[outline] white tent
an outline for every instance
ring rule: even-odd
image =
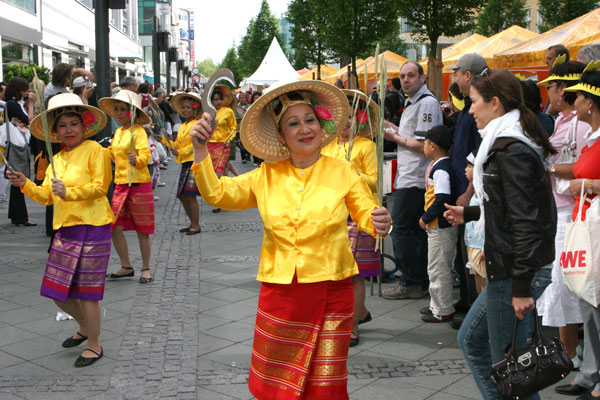
[[[255,91],[258,86],[263,86],[265,83],[270,85],[277,81],[298,79],[299,75],[290,64],[279,44],[276,38],[274,38],[266,54],[257,70],[248,78],[243,81],[241,87],[245,91],[252,87]]]

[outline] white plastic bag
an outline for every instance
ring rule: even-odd
[[[566,231],[564,245],[560,261],[562,272],[569,289],[582,299],[596,307],[600,304],[600,202],[597,195],[587,211],[585,221],[581,220],[583,205],[587,197],[584,189],[586,180],[583,179],[578,213],[575,221],[566,224]]]

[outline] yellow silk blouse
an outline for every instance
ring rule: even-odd
[[[64,184],[66,188],[66,195],[64,200],[52,193],[52,181],[50,180],[54,177],[51,166],[47,168],[45,178],[41,186],[37,186],[32,181],[27,180],[21,191],[35,201],[45,205],[54,204],[53,229],[57,230],[62,227],[81,225],[101,226],[112,223],[114,216],[106,196],[112,177],[111,162],[108,154],[102,146],[95,142],[86,139],[84,142],[69,152],[62,150],[53,157],[57,176]]]
[[[127,184],[129,181],[129,174],[130,168],[133,168],[132,183],[143,183],[150,182],[151,179],[147,165],[151,162],[151,155],[147,135],[144,128],[136,124],[133,126],[134,148],[133,153],[137,156],[136,166],[129,165],[128,155],[130,152],[131,128],[124,130],[121,126],[117,129],[110,146],[106,149],[109,153],[111,158],[115,163],[115,175],[114,180],[116,184]]]
[[[198,119],[194,119],[190,121],[182,123],[178,131],[176,142],[172,142],[172,145],[178,150],[178,154],[176,158],[176,163],[183,163],[193,161],[193,147],[190,134],[191,129]],[[168,145],[167,140],[163,137],[161,138],[162,143]]]
[[[376,184],[377,174],[374,159],[374,149],[373,142],[369,139],[362,136],[356,136],[353,144],[350,162],[359,173],[362,179],[367,183],[373,194],[376,194]],[[346,160],[349,143],[338,144],[336,139],[323,148],[321,152],[324,155],[341,160]]]
[[[224,177],[219,179],[213,169],[210,157],[192,166],[200,193],[206,202],[216,207],[234,210],[258,207],[264,226],[263,242],[257,280],[270,283],[289,284],[296,273],[298,282],[305,283],[344,279],[359,273],[350,248],[347,227],[348,212],[362,231],[375,235],[375,230],[371,221],[371,213],[377,206],[368,187],[348,163],[322,156],[316,163],[305,169],[294,168],[289,159],[277,162],[263,163],[260,168],[234,178]]]
[[[214,132],[212,136],[207,142],[216,142],[221,143],[227,141],[231,141],[235,137],[235,133],[237,128],[237,121],[235,117],[234,113],[231,108],[223,106],[218,110],[216,115],[217,125]]]

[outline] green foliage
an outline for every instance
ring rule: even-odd
[[[525,0],[489,0],[478,17],[477,26],[477,33],[486,36],[491,36],[508,28],[514,25],[518,25],[525,28],[530,29],[526,22],[527,12],[525,6]]]
[[[9,65],[7,69],[4,73],[4,81],[8,83],[13,77],[20,77],[25,79],[29,82],[33,81],[34,75],[34,68],[40,80],[44,81],[47,84],[50,80],[50,70],[47,68],[36,64],[22,65],[14,63]]]
[[[373,44],[390,34],[397,26],[398,10],[401,3],[399,0],[330,0],[326,1],[310,0],[314,5],[315,13],[325,17],[323,33],[325,45],[335,57],[342,59],[348,57],[352,59],[352,71],[356,70],[356,57],[372,50]]]
[[[475,17],[477,12],[481,7],[483,3],[479,0],[456,0],[452,1],[442,0],[423,0],[421,1],[399,1],[399,10],[400,16],[404,17],[413,28],[412,36],[417,40],[422,41],[429,41],[431,45],[429,56],[435,57],[437,50],[437,44],[440,36],[446,36],[450,37],[459,35],[475,28]]]
[[[207,58],[206,60],[200,61],[196,63],[196,66],[199,70],[200,74],[201,74],[208,78],[209,77],[216,71],[218,67],[213,61],[211,58]]]
[[[219,67],[226,68],[230,69],[233,73],[236,84],[240,83],[242,77],[239,70],[240,63],[236,49],[233,45],[227,52],[222,61]]]
[[[304,50],[299,49],[295,49],[293,60],[292,64],[294,68],[294,69],[299,70],[304,68],[308,68],[308,61],[305,53]]]
[[[262,0],[261,8],[257,16],[250,21],[245,35],[238,49],[238,53],[240,61],[240,72],[242,76],[246,77],[251,75],[260,65],[274,37],[276,37],[279,43],[283,43],[279,30],[278,21],[271,13],[269,6],[266,0]]]
[[[361,58],[366,58],[373,55],[375,51],[377,43],[379,43],[380,47],[380,51],[383,52],[388,50],[400,55],[405,56],[407,49],[407,45],[404,41],[400,36],[400,30],[401,26],[398,21],[395,25],[394,30],[385,36],[378,42],[373,43],[370,49],[364,53],[357,55]]]
[[[598,2],[597,0],[539,0],[539,12],[544,22],[538,26],[540,32],[544,32],[594,10]]]
[[[302,64],[312,63],[318,66],[330,61],[331,57],[328,54],[325,44],[326,37],[324,30],[326,22],[327,14],[318,12],[318,6],[319,0],[292,0],[288,7],[288,16],[291,28],[290,31],[292,38],[291,44],[300,54],[300,60],[305,62],[295,62],[295,69],[303,68]],[[318,71],[317,79],[320,79],[320,71]]]

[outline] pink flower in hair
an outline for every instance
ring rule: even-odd
[[[368,122],[369,116],[367,111],[365,110],[358,110],[356,116],[357,120],[359,123],[360,124],[364,124]]]
[[[82,113],[81,118],[82,116],[82,122],[83,126],[88,127],[92,126],[93,125],[95,121],[95,117],[93,113],[89,111],[85,111],[87,112]]]

